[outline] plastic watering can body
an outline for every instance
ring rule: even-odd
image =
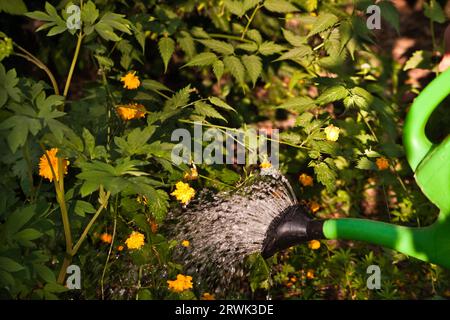
[[[336,239],[359,240],[388,247],[427,262],[437,264],[450,269],[450,135],[439,144],[434,146],[425,135],[425,127],[431,114],[441,101],[445,99],[450,92],[450,67],[445,72],[440,75],[427,86],[414,101],[408,114],[405,123],[403,140],[408,161],[415,174],[415,178],[419,186],[428,199],[440,209],[439,217],[432,225],[421,228],[410,228],[371,220],[347,218],[343,219],[333,219],[325,221],[323,225],[323,234],[328,239]]]

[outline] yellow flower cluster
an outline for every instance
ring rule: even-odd
[[[127,244],[128,249],[140,249],[144,244],[145,237],[144,234],[137,232],[133,231],[126,241],[125,242],[126,246]]]
[[[146,116],[146,111],[145,107],[141,104],[138,104],[134,103],[132,104],[122,105],[118,105],[116,109],[117,112],[121,119],[125,121],[142,118]]]
[[[188,185],[190,184],[180,181],[176,183],[176,190],[171,193],[171,195],[175,196],[177,200],[181,202],[182,204],[187,205],[190,201],[195,195],[195,190]]]
[[[181,274],[178,274],[176,280],[169,280],[167,281],[168,285],[168,288],[174,292],[182,292],[189,289],[193,288],[192,280],[192,276],[185,276]]]
[[[201,298],[201,300],[215,300],[215,296],[214,295],[207,292],[205,292]]]
[[[121,81],[125,84],[123,86],[124,88],[132,90],[133,89],[137,89],[140,85],[140,81],[138,77],[139,76],[134,75],[137,73],[134,71],[129,71],[125,76],[121,77]]]
[[[59,181],[60,172],[62,169],[64,174],[67,174],[67,170],[69,161],[63,158],[62,164],[62,168],[59,167],[58,162],[58,157],[56,156],[58,152],[58,148],[53,148],[46,151],[48,158],[45,154],[41,156],[39,164],[39,175],[47,179],[51,182],[53,181],[53,177],[52,168],[56,177],[56,181]]]

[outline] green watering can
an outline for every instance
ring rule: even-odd
[[[416,228],[406,227],[382,222],[364,219],[350,218],[324,220],[313,220],[307,216],[301,208],[289,208],[290,211],[294,210],[297,214],[280,214],[282,218],[274,220],[266,235],[262,252],[263,257],[269,257],[281,249],[313,239],[333,239],[358,240],[387,247],[416,258],[450,269],[450,134],[438,145],[433,145],[425,135],[425,127],[428,120],[433,111],[450,92],[450,67],[425,88],[415,100],[406,118],[403,138],[407,159],[415,174],[415,178],[423,193],[440,209],[440,213],[436,221],[431,226]]]

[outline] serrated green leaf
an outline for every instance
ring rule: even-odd
[[[196,54],[196,50],[194,40],[191,35],[187,32],[185,31],[181,31],[181,36],[177,38],[178,43],[179,43],[181,48],[186,54],[188,58],[193,58]]]
[[[175,49],[175,41],[169,37],[162,37],[159,41],[158,43],[158,47],[162,58],[164,63],[165,71],[166,72],[167,70],[168,64],[171,57]]]
[[[298,113],[302,113],[306,111],[315,107],[316,106],[314,102],[314,100],[309,97],[293,97],[277,107],[277,108],[282,109],[284,109],[297,112]]]
[[[207,117],[209,117],[223,120],[227,122],[225,118],[217,111],[210,105],[201,101],[197,101],[195,104],[195,112],[200,115]]]
[[[213,39],[207,39],[203,40],[197,40],[205,46],[214,51],[218,53],[226,55],[230,55],[234,53],[234,49],[232,45],[226,42]]]
[[[211,52],[203,52],[193,57],[190,61],[186,63],[183,67],[196,66],[205,66],[212,65],[217,59],[217,55]]]
[[[432,56],[430,52],[421,50],[419,50],[414,52],[412,56],[407,60],[403,69],[405,71],[412,69],[419,68],[427,69],[431,68],[431,58]]]
[[[307,38],[302,36],[296,35],[291,31],[290,30],[282,29],[284,38],[292,45],[295,46],[301,46],[306,44],[307,42]]]
[[[214,105],[224,109],[229,110],[236,112],[236,110],[224,101],[219,98],[215,97],[209,97],[208,100]]]
[[[327,89],[317,98],[317,103],[321,105],[327,104],[338,100],[341,100],[347,97],[349,93],[347,89],[344,87],[340,85],[336,86],[334,86]]]
[[[264,7],[268,10],[272,12],[281,13],[285,13],[296,12],[300,10],[291,3],[285,0],[267,0],[265,1],[264,2]]]
[[[27,240],[29,241],[34,240],[41,237],[43,234],[37,230],[32,228],[27,228],[20,231],[13,235],[13,239],[18,240]]]
[[[213,70],[214,74],[216,77],[218,82],[220,83],[220,80],[223,74],[224,70],[224,63],[220,60],[216,60],[213,64]]]
[[[270,55],[278,53],[284,51],[286,48],[284,46],[280,45],[277,44],[272,41],[264,41],[259,47],[258,51],[263,55]]]
[[[337,176],[335,172],[324,162],[320,162],[314,166],[314,171],[316,175],[318,181],[324,185],[330,193],[331,192],[335,189],[335,181]]]
[[[244,85],[244,81],[245,69],[241,62],[237,57],[233,56],[228,56],[223,59],[226,69],[229,70],[233,77],[237,80],[240,85]]]
[[[332,27],[333,26],[339,21],[338,17],[333,14],[329,13],[323,13],[318,16],[316,21],[313,25],[313,26],[311,30],[308,34],[308,38],[314,35],[324,31]]]
[[[284,53],[278,58],[274,61],[279,61],[291,59],[289,60],[296,60],[301,59],[308,55],[312,53],[312,49],[309,46],[305,45],[301,45],[301,46],[296,47]]]
[[[255,55],[245,55],[241,57],[243,63],[252,81],[253,85],[254,87],[256,83],[256,82],[262,71],[262,65],[261,58]]]

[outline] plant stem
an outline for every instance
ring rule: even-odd
[[[93,225],[100,214],[107,205],[108,204],[108,200],[110,196],[110,191],[108,191],[105,198],[105,202],[101,204],[94,215],[91,219],[88,224],[85,228],[82,234],[77,242],[73,248],[71,252],[71,255],[75,255],[83,242],[85,239],[92,226]]]
[[[80,50],[81,45],[83,37],[84,37],[81,31],[80,32],[78,35],[78,38],[76,46],[74,55],[72,61],[67,78],[63,94],[64,97],[68,97],[67,96],[72,78],[74,70],[78,57]]]
[[[19,53],[15,53],[15,55],[23,58],[31,62],[41,69],[46,73],[50,80],[52,84],[55,94],[58,95],[60,94],[58,85],[55,78],[53,74],[45,64],[25,49],[18,45],[18,44],[14,43],[14,44],[19,50],[23,52],[23,54]]]
[[[250,43],[253,43],[253,41],[246,39],[240,38],[242,37],[237,36],[222,34],[208,34],[213,38],[221,38],[226,39],[233,40]]]
[[[253,11],[252,14],[249,19],[242,33],[241,38],[242,39],[244,39],[246,33],[255,16],[257,12],[261,7],[261,6],[262,5],[258,4]]]
[[[113,231],[111,243],[109,248],[107,257],[104,266],[100,283],[101,283],[101,290],[102,300],[104,300],[104,278],[106,274],[106,271],[107,267],[114,244],[115,236],[116,236],[117,218],[118,196],[118,194],[116,197],[114,212],[114,218]]]

